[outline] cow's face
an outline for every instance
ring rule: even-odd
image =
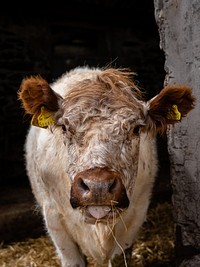
[[[70,156],[67,160],[66,165],[67,172],[72,182],[71,191],[71,197],[70,201],[73,208],[81,208],[81,210],[87,217],[94,217],[95,219],[108,220],[109,217],[112,218],[114,213],[118,214],[129,205],[129,197],[131,194],[137,174],[139,153],[140,135],[145,127],[145,117],[144,115],[146,107],[139,101],[134,100],[130,103],[121,96],[121,100],[107,99],[102,103],[100,96],[92,96],[83,102],[83,97],[81,94],[87,95],[86,88],[78,97],[76,94],[76,102],[69,97],[64,99],[62,105],[62,110],[56,116],[57,125],[61,132],[63,140]],[[93,221],[91,218],[87,221]]]
[[[141,135],[147,135],[148,138],[158,132],[166,129],[167,124],[173,124],[178,121],[190,111],[193,107],[194,99],[191,94],[191,88],[180,86],[171,86],[164,89],[160,93],[147,103],[142,101],[138,90],[134,84],[129,78],[129,74],[118,70],[105,70],[93,80],[88,79],[77,83],[62,97],[54,92],[44,80],[39,77],[27,79],[23,81],[19,92],[19,96],[27,113],[33,114],[32,124],[38,126],[46,128],[53,124],[52,132],[67,151],[67,156],[65,168],[71,181],[71,189],[70,202],[73,209],[79,208],[84,214],[88,222],[93,223],[97,220],[106,221],[118,216],[120,212],[128,207],[138,170],[139,152]]]

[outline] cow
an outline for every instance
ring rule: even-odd
[[[50,84],[45,79],[38,75],[23,78],[18,93],[18,98],[25,113],[31,117],[31,125],[26,137],[24,148],[24,154],[27,173],[33,193],[43,215],[45,227],[51,239],[63,267],[86,267],[89,258],[94,260],[97,264],[107,266],[131,266],[131,252],[138,233],[145,220],[151,198],[159,163],[157,153],[156,136],[165,132],[168,126],[181,121],[195,106],[195,98],[192,94],[192,88],[184,85],[168,85],[150,100],[145,100],[145,94],[136,84],[133,71],[125,68],[110,67],[94,68],[86,66],[79,66],[66,72],[59,78]]]

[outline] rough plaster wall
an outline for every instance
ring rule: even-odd
[[[165,64],[166,76],[165,83],[184,84],[192,87],[197,100],[195,109],[185,118],[173,128],[169,129],[168,134],[168,146],[171,165],[171,176],[173,193],[174,213],[176,236],[177,261],[180,267],[200,266],[200,106],[199,102],[200,94],[200,0],[154,0],[155,10],[155,16],[159,30],[160,36],[160,46],[163,50],[165,54]],[[185,260],[188,255],[189,259]]]

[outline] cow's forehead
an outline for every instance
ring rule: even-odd
[[[102,123],[102,122],[110,124],[121,123],[119,124],[129,123],[127,122],[133,123],[139,120],[145,119],[144,116],[145,111],[144,113],[145,106],[141,104],[133,105],[135,104],[127,105],[122,105],[122,103],[116,103],[112,106],[105,106],[91,105],[93,106],[86,105],[82,105],[80,106],[77,102],[77,105],[73,105],[63,108],[60,117],[65,123],[70,123],[77,124],[79,121],[81,124],[94,123]]]
[[[84,79],[80,81],[71,83],[70,87],[66,91],[61,104],[60,109],[57,114],[59,119],[64,119],[64,122],[69,122],[76,127],[85,124],[98,123],[104,121],[104,123],[125,123],[125,121],[130,121],[134,122],[144,116],[144,111],[145,107],[138,89],[135,86],[126,76],[126,78],[121,74],[117,75],[111,72],[102,75],[98,74],[96,77]]]
[[[71,114],[86,113],[91,116],[117,116],[122,117],[125,115],[136,113],[140,113],[144,108],[144,102],[138,99],[131,90],[131,88],[125,89],[128,91],[124,92],[121,90],[117,91],[107,92],[100,88],[100,90],[91,90],[91,88],[83,88],[83,90],[75,90],[65,97],[62,103],[61,108],[63,114]]]
[[[86,103],[91,106],[100,105],[98,104],[105,105],[116,105],[116,103],[120,103],[124,105],[129,105],[134,102],[137,104],[142,97],[142,92],[135,86],[134,82],[128,79],[128,77],[124,78],[122,74],[116,76],[111,72],[109,75],[102,72],[102,75],[96,75],[96,77],[90,78],[85,79],[74,82],[69,85],[64,83],[59,86],[65,87],[65,92],[64,97],[66,104],[71,105],[79,103],[79,105],[85,105]]]

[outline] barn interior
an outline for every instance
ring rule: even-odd
[[[153,0],[132,1],[128,0],[67,0],[63,6],[49,3],[45,8],[37,5],[22,8],[19,6],[15,9],[5,8],[0,10],[0,89],[1,93],[0,140],[1,151],[0,156],[0,181],[1,185],[0,202],[0,242],[7,244],[27,238],[35,238],[44,233],[42,219],[39,213],[34,210],[35,203],[26,174],[23,149],[25,138],[29,125],[29,120],[24,114],[16,95],[22,79],[27,76],[39,74],[51,83],[64,72],[78,66],[85,65],[102,67],[106,65],[129,68],[137,74],[136,79],[137,84],[146,94],[146,99],[151,98],[162,89],[165,77],[164,62],[164,55],[159,46],[159,34],[154,15],[154,5]],[[170,175],[170,169],[167,151],[167,143],[165,134],[157,137],[160,166],[152,199],[152,204],[171,200]]]

